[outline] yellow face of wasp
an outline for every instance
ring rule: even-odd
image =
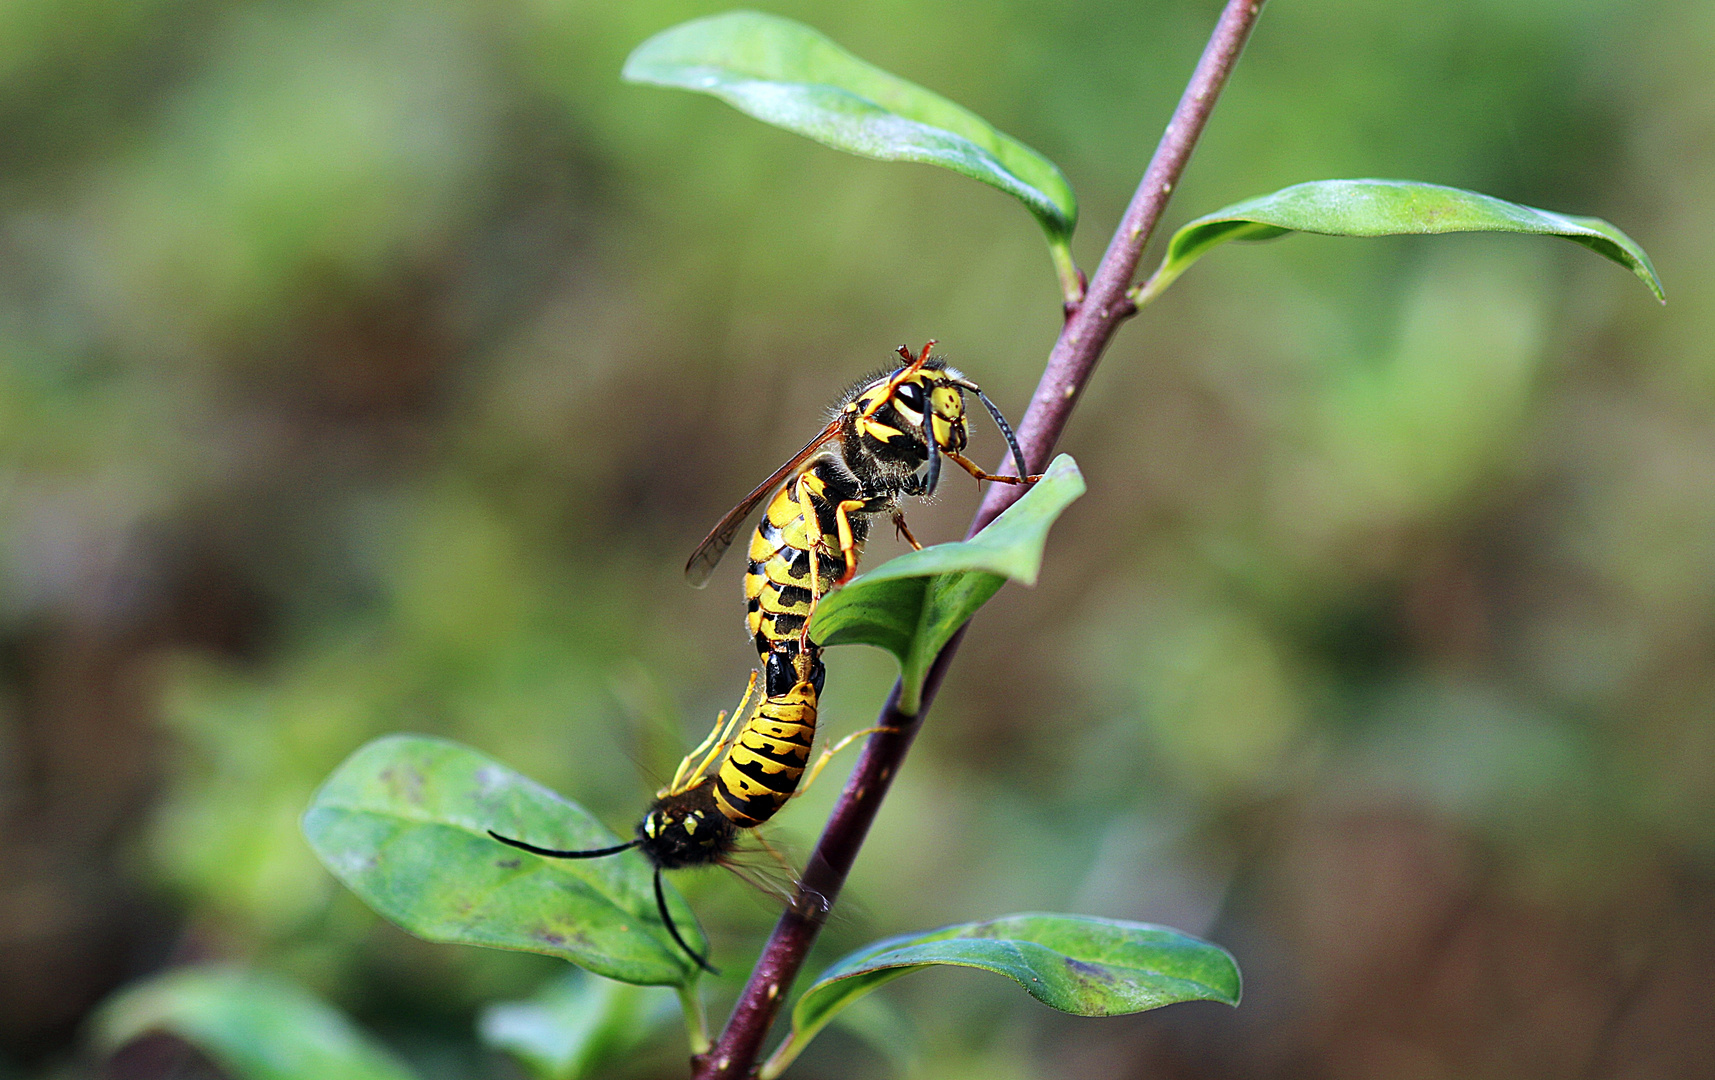
[[[931,423],[933,436],[937,446],[957,450],[962,449],[966,441],[964,417],[965,413],[963,396],[957,387],[941,381],[929,385],[929,402],[932,413]]]

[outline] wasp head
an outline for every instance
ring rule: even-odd
[[[638,847],[657,867],[668,870],[713,863],[731,851],[737,832],[736,826],[716,808],[711,783],[703,783],[689,790],[659,798],[642,818],[636,832]]]
[[[926,454],[929,441],[943,450],[963,451],[968,439],[965,403],[961,383],[964,377],[954,369],[944,368],[937,357],[918,370],[902,369],[876,381],[856,402],[856,411],[865,416],[888,411],[894,415],[886,417]]]

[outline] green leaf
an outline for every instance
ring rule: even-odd
[[[776,1075],[845,1006],[887,982],[932,965],[973,967],[1011,977],[1036,999],[1056,1009],[1082,1016],[1107,1016],[1139,1012],[1182,1001],[1211,1000],[1237,1006],[1242,988],[1239,970],[1231,955],[1217,946],[1164,927],[1084,916],[1026,913],[878,941],[836,962],[798,999],[792,1013],[792,1032],[761,1074],[765,1079]]]
[[[649,863],[634,850],[586,861],[548,859],[497,843],[487,830],[557,850],[615,845],[619,840],[582,809],[527,778],[462,745],[424,736],[394,735],[371,741],[340,765],[317,792],[303,818],[303,831],[323,864],[376,911],[408,931],[427,940],[542,953],[572,961],[600,975],[636,984],[685,986],[696,979],[698,969],[671,939],[656,910]],[[668,898],[676,925],[693,949],[706,950],[702,933],[686,903],[669,887]]]
[[[808,633],[823,646],[856,643],[873,644],[893,653],[901,663],[900,709],[914,715],[928,667],[949,639],[1009,578],[1033,586],[1039,571],[1048,530],[1063,510],[1086,490],[1083,478],[1071,456],[1059,455],[1033,487],[972,540],[932,546],[900,556],[857,578],[819,602]]]
[[[279,978],[226,966],[183,968],[120,992],[103,1005],[94,1020],[95,1041],[107,1053],[148,1032],[169,1032],[196,1046],[229,1075],[244,1080],[415,1080],[414,1074],[390,1052],[368,1038],[337,1011],[293,983]]]
[[[1225,241],[1270,239],[1293,231],[1341,236],[1371,236],[1473,232],[1503,232],[1561,236],[1585,246],[1631,270],[1664,302],[1663,287],[1645,251],[1624,233],[1603,219],[1564,215],[1520,205],[1462,189],[1409,181],[1357,179],[1307,182],[1235,204],[1186,224],[1174,235],[1161,266],[1137,294],[1138,304],[1154,298],[1201,256]]]
[[[591,1074],[604,1061],[612,1060],[638,1045],[652,1026],[673,1008],[671,996],[664,990],[652,990],[604,979],[576,969],[568,969],[529,1000],[497,1003],[484,1009],[478,1020],[478,1032],[485,1045],[509,1052],[527,1065],[540,1080],[574,1080]]]
[[[624,79],[711,94],[756,118],[840,150],[874,159],[917,162],[941,166],[995,187],[1019,199],[1035,215],[1054,244],[1064,247],[1076,224],[1077,208],[1071,188],[1059,170],[1046,158],[957,104],[859,59],[814,29],[778,16],[740,10],[686,22],[650,37],[633,51],[622,70]]]

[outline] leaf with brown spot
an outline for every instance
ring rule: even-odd
[[[800,997],[793,1010],[791,1034],[761,1073],[764,1080],[777,1075],[842,1008],[889,981],[926,967],[944,965],[976,968],[1008,976],[1043,1004],[1077,1015],[1102,1016],[1139,1012],[1183,1001],[1214,1000],[1237,1006],[1241,990],[1240,972],[1233,958],[1220,947],[1161,926],[1075,915],[1027,913],[881,940],[835,963]]]
[[[323,864],[376,911],[408,931],[427,940],[544,953],[572,961],[602,976],[645,985],[689,985],[698,969],[670,937],[656,910],[650,864],[634,850],[591,860],[556,860],[517,852],[487,836],[488,829],[544,847],[575,849],[613,845],[617,838],[584,810],[523,776],[460,744],[422,736],[394,735],[361,747],[326,780],[303,817],[303,832]],[[707,950],[694,914],[669,885],[668,898],[678,928],[693,948]]]

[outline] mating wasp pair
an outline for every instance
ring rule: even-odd
[[[761,659],[762,694],[756,696],[757,674],[730,719],[723,713],[704,742],[683,759],[671,783],[659,792],[628,843],[580,852],[546,849],[491,833],[499,841],[548,858],[596,858],[636,848],[652,863],[658,910],[672,938],[702,969],[714,970],[683,941],[668,912],[661,884],[661,871],[708,864],[727,865],[741,833],[761,825],[801,791],[798,784],[809,762],[824,674],[819,648],[808,636],[810,619],[823,595],[852,579],[873,516],[885,513],[913,548],[921,548],[905,524],[900,498],[933,496],[938,486],[943,455],[980,481],[1031,484],[1015,434],[999,409],[975,383],[931,353],[932,340],[915,355],[904,345],[898,351],[906,365],[859,381],[838,400],[824,429],[721,519],[690,557],[685,572],[691,585],[703,588],[749,515],[768,498],[767,507],[750,542],[744,585],[747,627]],[[1006,441],[1019,475],[991,475],[964,456],[968,438],[964,392],[972,391],[989,411]],[[805,789],[833,754],[856,738],[885,729],[872,728],[849,735],[818,758]]]

